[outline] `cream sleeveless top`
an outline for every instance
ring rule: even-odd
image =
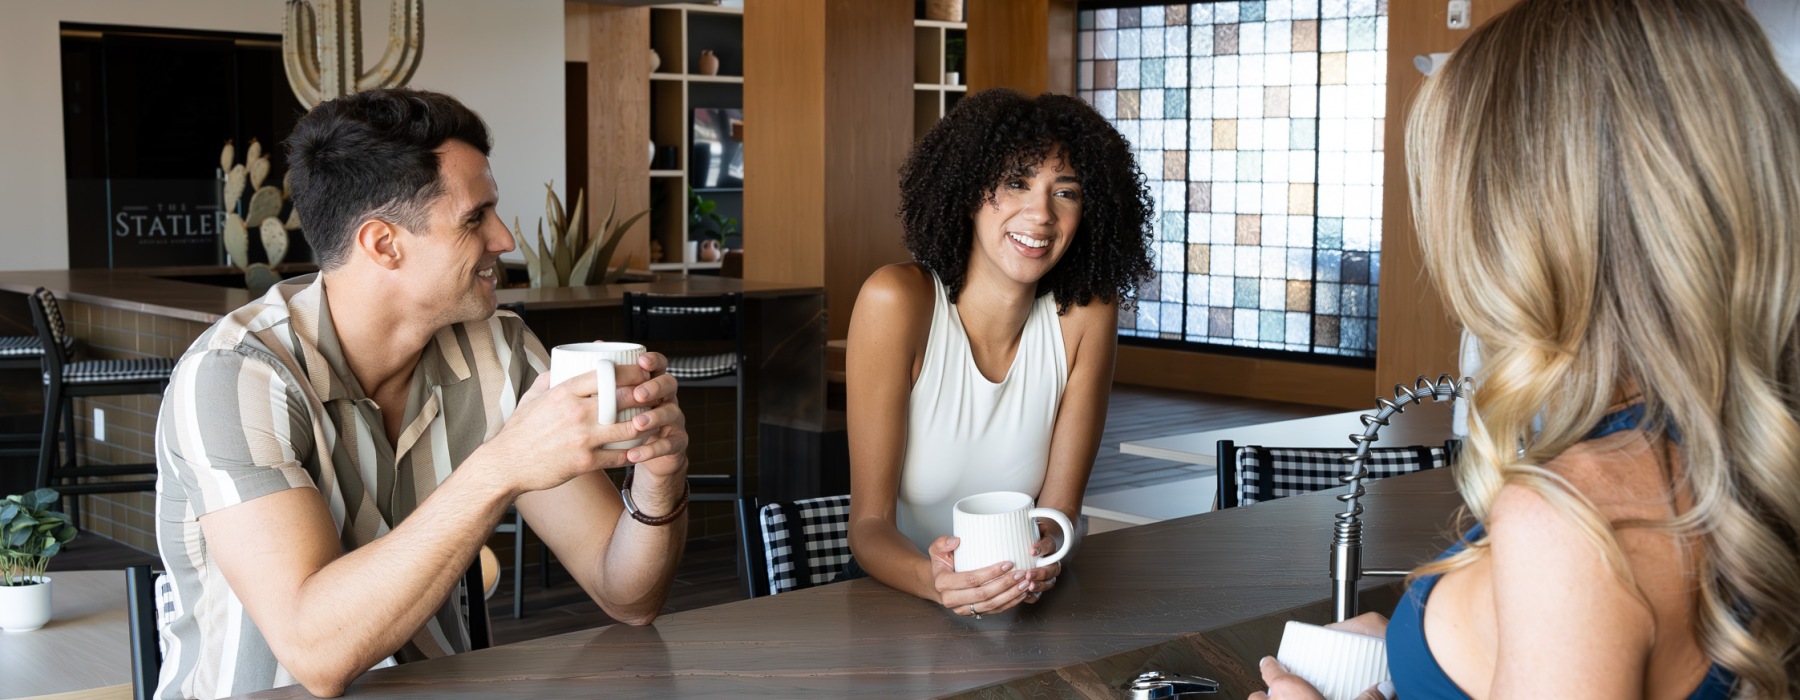
[[[973,494],[999,490],[1023,492],[1036,498],[1045,479],[1054,423],[1067,380],[1067,357],[1053,294],[1038,297],[1026,321],[1011,365],[1000,383],[989,382],[977,367],[957,307],[947,301],[947,290],[934,273],[935,301],[923,362],[910,396],[906,448],[897,503],[897,528],[924,552],[937,537],[952,534],[953,508],[956,501]]]

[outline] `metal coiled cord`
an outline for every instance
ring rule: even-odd
[[[1377,440],[1379,430],[1389,424],[1392,416],[1428,398],[1436,402],[1444,402],[1467,398],[1473,380],[1466,377],[1459,381],[1448,373],[1443,373],[1434,382],[1421,375],[1410,388],[1402,384],[1394,385],[1394,399],[1377,398],[1377,411],[1372,415],[1361,415],[1362,433],[1348,435],[1356,451],[1345,458],[1350,467],[1349,472],[1338,479],[1351,490],[1335,498],[1346,504],[1344,511],[1335,515],[1332,561],[1332,576],[1334,580],[1334,607],[1337,620],[1342,621],[1356,614],[1356,582],[1362,575],[1360,564],[1362,524],[1359,517],[1364,511],[1359,499],[1365,494],[1363,482],[1369,473],[1366,464],[1372,444]]]

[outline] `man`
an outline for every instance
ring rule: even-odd
[[[514,504],[587,592],[614,618],[637,625],[654,619],[666,595],[686,535],[686,430],[664,356],[647,352],[638,368],[619,368],[619,405],[652,407],[626,424],[600,425],[592,375],[549,387],[546,351],[515,315],[495,312],[495,266],[513,240],[494,212],[498,193],[487,161],[490,139],[480,118],[448,95],[381,89],[324,102],[301,120],[286,144],[294,200],[322,269],[317,277],[290,280],[214,325],[191,346],[175,370],[158,423],[158,540],[177,598],[158,691],[164,697],[213,697],[299,683],[318,696],[336,696],[369,668],[468,650],[463,601],[462,575],[508,505]],[[602,468],[639,464],[628,492],[636,510],[628,514]],[[650,441],[624,452],[600,446],[640,435]]]

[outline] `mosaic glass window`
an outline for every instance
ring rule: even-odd
[[[1079,12],[1078,93],[1113,123],[1133,145],[1155,202],[1155,280],[1141,289],[1135,311],[1120,313],[1121,336],[1366,358],[1374,357],[1381,220],[1386,65],[1387,0],[1246,0],[1087,10]]]

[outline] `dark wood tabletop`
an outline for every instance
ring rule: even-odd
[[[1242,697],[1255,685],[1255,658],[1274,653],[1284,619],[1324,622],[1329,614],[1328,553],[1332,516],[1340,507],[1329,491],[1090,536],[1071,558],[1058,586],[1038,604],[978,620],[952,615],[939,606],[865,579],[669,615],[646,627],[610,626],[371,672],[352,685],[348,697],[668,697],[734,696],[767,698],[848,697],[1118,697],[1116,689],[1147,668],[1212,676],[1226,685],[1220,697]],[[1366,499],[1364,564],[1370,568],[1409,568],[1435,557],[1452,539],[1453,513],[1460,504],[1448,468],[1371,483]],[[253,695],[271,698],[309,697],[299,685]],[[1391,601],[1396,584],[1390,579],[1364,581]]]
[[[183,280],[232,275],[231,267],[198,268],[92,269],[0,272],[0,290],[30,295],[38,286],[51,290],[60,298],[106,307],[206,323],[211,323],[252,301],[247,290]],[[572,288],[524,289],[501,289],[497,295],[500,303],[524,302],[528,310],[614,306],[621,305],[624,291],[679,295],[742,292],[749,298],[758,298],[821,293],[822,287],[702,276],[680,277],[666,274],[654,281]]]

